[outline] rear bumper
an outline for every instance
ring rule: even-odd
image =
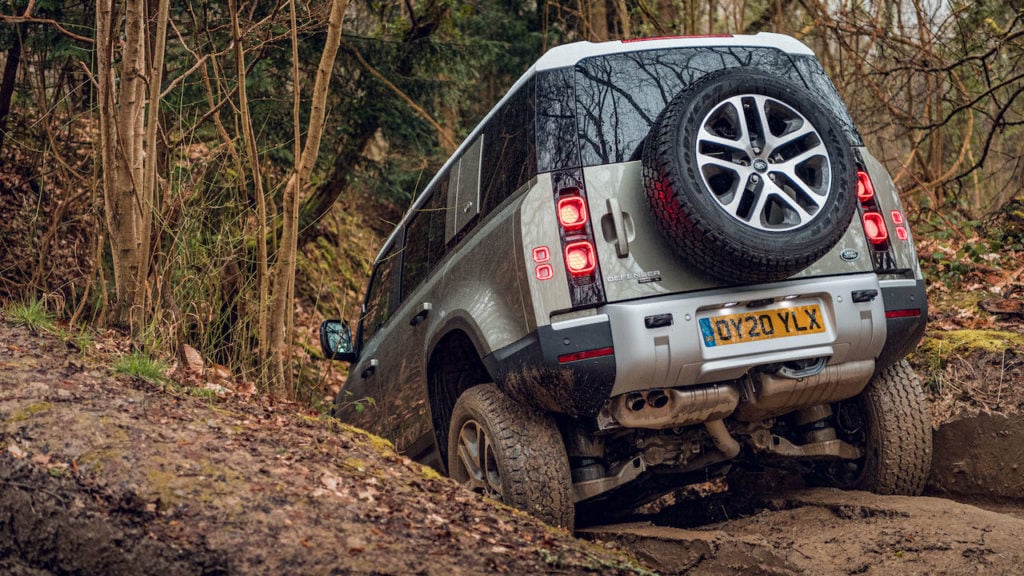
[[[875,273],[781,282],[749,288],[733,288],[675,295],[604,305],[590,316],[552,323],[484,358],[485,365],[498,384],[514,399],[547,411],[579,417],[595,416],[607,399],[629,392],[707,384],[739,379],[753,368],[815,358],[828,358],[830,366],[878,359],[881,368],[913,349],[923,333],[926,316],[923,283],[899,282],[880,285]],[[753,315],[811,304],[820,307],[824,329],[817,333],[709,347],[703,339],[699,320],[750,311]],[[886,311],[913,309],[915,305],[922,309],[918,317],[886,318]]]
[[[901,280],[899,281],[881,281],[881,288],[886,314],[887,336],[885,345],[879,356],[876,366],[876,371],[880,371],[893,364],[915,349],[923,337],[926,328],[928,313],[925,284],[923,280]]]
[[[607,305],[602,310],[610,319],[618,365],[612,395],[654,388],[669,388],[733,380],[741,377],[755,367],[825,357],[833,364],[876,359],[886,341],[886,325],[881,292],[876,275],[872,273],[782,282],[746,288],[733,288]],[[713,346],[706,345],[702,338],[701,319],[748,313],[754,315],[806,305],[818,305],[823,315],[824,330],[818,333]],[[646,319],[671,317],[671,324],[652,327]]]
[[[616,365],[610,321],[605,314],[591,316],[542,326],[528,336],[485,357],[483,361],[490,374],[510,397],[543,410],[579,417],[596,415],[610,394],[615,380]]]

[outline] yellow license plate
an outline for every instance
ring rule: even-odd
[[[819,305],[813,304],[765,310],[754,311],[703,318],[699,319],[700,332],[705,346],[710,347],[821,333],[825,331],[825,321]]]

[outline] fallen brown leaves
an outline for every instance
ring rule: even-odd
[[[436,574],[619,573],[633,571],[624,557],[576,541],[567,533],[546,526],[524,514],[487,502],[399,455],[381,441],[295,404],[231,394],[219,399],[198,398],[131,378],[112,376],[92,347],[86,354],[70,354],[63,342],[0,323],[0,361],[8,367],[0,372],[0,479],[9,489],[0,492],[0,510],[21,520],[7,527],[31,526],[32,534],[5,534],[8,542],[32,538],[44,546],[10,549],[0,541],[0,553],[62,571],[98,573],[230,573],[263,574],[352,573]],[[94,345],[112,357],[123,346],[100,337]],[[81,503],[66,509],[65,501]]]

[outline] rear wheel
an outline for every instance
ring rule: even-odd
[[[858,397],[837,404],[835,410],[835,428],[840,438],[864,450],[864,458],[855,462],[835,462],[823,467],[815,474],[815,481],[840,488],[865,490],[881,494],[918,495],[923,491],[931,467],[932,439],[929,413],[923,391],[916,375],[906,360],[901,360],[874,376],[865,389]]]
[[[448,445],[448,468],[451,477],[473,491],[526,511],[548,523],[572,529],[574,521],[574,503],[570,469],[564,443],[554,419],[544,413],[512,401],[493,384],[482,384],[469,389],[458,398],[452,415]]]

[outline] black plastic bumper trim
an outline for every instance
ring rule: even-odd
[[[915,316],[902,314],[895,317],[886,317],[887,332],[886,342],[876,364],[876,371],[880,371],[896,362],[914,350],[923,337],[927,322],[928,308],[924,280],[918,280],[914,286],[881,287],[881,292],[886,312],[894,311],[920,310],[920,314]]]
[[[486,367],[498,384],[510,397],[546,411],[561,413],[576,417],[595,416],[613,389],[616,369],[614,353],[606,353],[590,357],[589,352],[613,349],[610,323],[606,320],[557,330],[550,325],[540,327],[533,333],[510,345],[497,350],[483,359]],[[585,357],[571,362],[560,362],[560,358]]]

